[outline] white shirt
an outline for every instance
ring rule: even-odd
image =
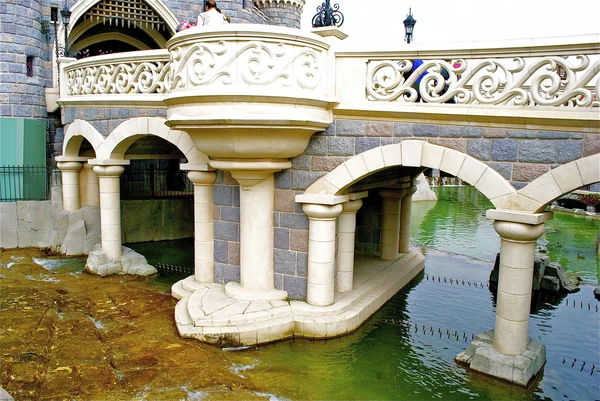
[[[226,24],[228,23],[224,16],[215,9],[211,9],[198,15],[197,26]]]

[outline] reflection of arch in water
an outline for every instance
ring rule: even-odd
[[[339,195],[345,193],[351,185],[382,170],[395,167],[419,168],[417,169],[433,168],[458,177],[474,186],[497,207],[496,202],[504,197],[516,194],[514,187],[492,168],[472,157],[455,150],[417,140],[408,140],[400,143],[372,149],[351,158],[326,175],[317,180],[305,190],[307,194],[318,194]]]

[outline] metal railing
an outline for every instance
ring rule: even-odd
[[[61,184],[60,170],[48,168],[45,166],[0,166],[0,202],[7,202],[41,200],[49,200],[51,195],[49,187]]]
[[[189,197],[193,196],[193,184],[188,180],[186,172],[169,169],[155,168],[152,164],[147,168],[126,168],[120,178],[121,194],[121,199],[126,200],[156,199],[185,197]]]

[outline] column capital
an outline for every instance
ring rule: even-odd
[[[212,185],[216,179],[216,173],[213,171],[203,171],[191,170],[187,173],[190,181],[195,185]]]
[[[341,204],[333,205],[311,204],[303,204],[302,208],[304,212],[310,219],[327,220],[332,220],[336,218],[341,214],[343,208]]]
[[[496,220],[493,224],[495,231],[505,240],[515,242],[534,242],[544,233],[546,228],[544,223],[534,225],[522,223],[498,220]]]
[[[385,188],[383,189],[377,190],[380,195],[380,196],[386,199],[395,199],[400,200],[406,195],[407,191],[406,189]]]
[[[528,213],[519,211],[502,209],[491,209],[486,212],[486,216],[488,219],[505,221],[510,222],[520,223],[532,225],[537,225],[553,219],[553,212],[533,213]]]
[[[78,161],[61,161],[57,162],[57,167],[62,171],[73,171],[77,172],[78,171],[83,167],[83,163]]]
[[[95,165],[94,168],[94,172],[100,177],[120,177],[120,176],[124,171],[124,167],[120,165]]]
[[[417,186],[415,185],[412,186],[406,189],[407,192],[405,196],[409,197],[413,195],[413,194],[417,192]]]
[[[357,199],[355,200],[351,200],[347,202],[342,203],[342,213],[357,213],[358,210],[362,207],[363,203],[361,199]]]

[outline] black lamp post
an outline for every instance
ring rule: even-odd
[[[344,16],[339,10],[339,4],[335,4],[331,6],[330,0],[327,0],[317,7],[317,14],[314,15],[312,22],[313,28],[333,26],[339,27],[343,24],[344,20]]]
[[[403,22],[403,23],[405,27],[405,41],[410,45],[411,41],[413,34],[414,27],[417,21],[413,18],[411,11],[411,8],[409,8],[409,13],[407,17]]]
[[[68,56],[68,27],[70,22],[70,18],[72,13],[69,9],[67,3],[67,1],[65,0],[63,7],[60,12],[62,22],[64,29],[64,41],[63,56]]]

